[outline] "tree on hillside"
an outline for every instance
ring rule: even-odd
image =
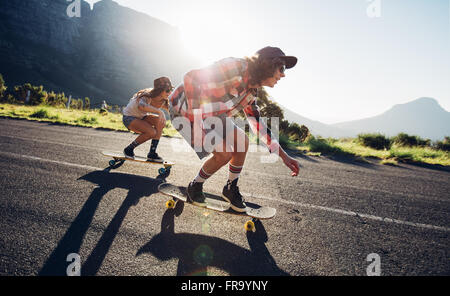
[[[280,132],[286,134],[286,135],[288,134],[288,130],[290,123],[286,120],[281,120],[280,123],[280,127],[279,125]]]
[[[43,103],[47,101],[47,96],[48,96],[47,92],[43,90],[43,86],[33,86],[29,83],[26,83],[21,86],[15,86],[14,89],[15,94],[17,99],[25,103],[29,92],[29,99],[28,104],[33,105],[38,105]]]
[[[291,123],[287,129],[287,133],[292,139],[297,141],[302,142],[307,138],[310,133],[309,134],[309,130],[306,126],[297,124],[298,123]]]

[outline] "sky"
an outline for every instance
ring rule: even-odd
[[[200,58],[205,66],[217,60],[227,57],[242,57],[251,55],[259,49],[269,45],[279,47],[287,54],[299,57],[297,66],[286,71],[286,76],[273,88],[266,88],[274,101],[307,118],[329,124],[365,118],[378,115],[389,109],[394,105],[406,103],[422,97],[434,97],[444,109],[450,112],[450,0],[231,0],[158,0],[113,0],[119,4],[150,15],[176,27],[180,30],[187,49]],[[98,0],[89,0],[92,4]]]

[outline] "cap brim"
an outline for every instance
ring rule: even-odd
[[[283,56],[285,57],[280,57],[281,59],[285,61],[285,65],[287,69],[292,68],[297,64],[298,59],[296,57],[292,56]]]

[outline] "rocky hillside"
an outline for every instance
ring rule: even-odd
[[[185,53],[178,30],[168,24],[147,15],[119,5],[111,0],[104,0],[96,3],[92,10],[87,2],[81,1],[81,17],[70,18],[66,12],[69,3],[65,0],[0,0],[0,72],[4,77],[8,86],[12,86],[29,82],[35,85],[44,85],[46,90],[63,91],[76,97],[90,97],[93,103],[106,99],[109,103],[122,105],[126,103],[132,94],[139,89],[152,86],[154,78],[164,75],[171,77],[174,83],[180,82],[183,73],[196,66],[196,61]]]
[[[393,136],[401,132],[413,135],[417,135],[423,138],[435,140],[441,140],[446,136],[450,136],[450,113],[443,109],[435,99],[423,97],[405,104],[399,104],[394,106],[384,113],[377,116],[365,119],[341,123],[333,125],[333,127],[350,131],[352,136],[358,133],[369,133],[376,132],[385,134],[387,136]]]

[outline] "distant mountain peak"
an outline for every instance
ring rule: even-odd
[[[439,104],[437,100],[433,98],[429,97],[422,97],[404,104],[399,104],[395,106],[402,105],[438,105],[439,107]]]
[[[381,133],[389,136],[393,136],[401,132],[404,132],[413,135],[417,135],[424,138],[429,138],[433,140],[441,139],[450,134],[450,113],[440,106],[436,99],[428,97],[422,97],[407,103],[401,104],[397,104],[387,111],[377,116],[360,120],[344,122],[332,126],[348,130],[352,130],[354,136],[358,133]]]
[[[407,103],[394,105],[391,109],[386,112],[399,111],[423,112],[429,111],[429,110],[441,112],[447,112],[446,110],[441,107],[436,99],[429,97],[422,97],[415,100],[411,101]]]

